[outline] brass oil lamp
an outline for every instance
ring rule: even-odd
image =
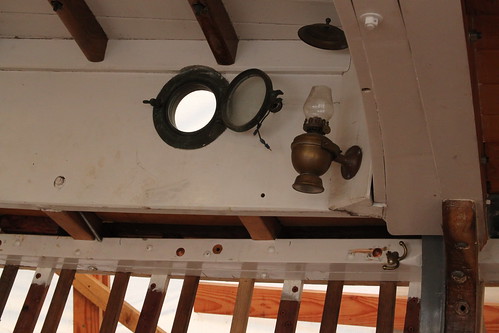
[[[306,133],[297,136],[291,145],[292,153],[292,163],[295,169],[299,174],[292,186],[295,190],[305,193],[320,193],[324,191],[322,183],[321,176],[326,173],[333,161],[337,162],[341,164],[341,172],[344,179],[350,179],[354,177],[358,171],[360,167],[362,159],[362,152],[361,148],[357,146],[353,146],[348,149],[345,154],[342,155],[341,148],[324,135],[330,133],[329,121],[333,114],[334,110],[331,89],[326,86],[313,86],[303,108],[306,117],[303,128]]]

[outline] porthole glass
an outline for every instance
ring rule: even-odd
[[[232,93],[228,102],[228,117],[233,125],[237,127],[246,125],[248,123],[254,118],[260,110],[264,102],[267,92],[267,87],[265,82],[260,76],[252,76],[240,82],[238,86],[234,88]]]
[[[215,114],[217,101],[213,92],[206,90],[196,90],[189,93],[181,99],[174,111],[173,120],[174,125],[179,131],[186,132],[194,132],[199,130],[206,126],[211,120]]]

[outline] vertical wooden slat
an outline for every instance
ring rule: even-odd
[[[387,282],[381,282],[380,284],[379,301],[378,305],[377,324],[376,333],[393,333],[394,321],[395,310],[396,294],[397,282],[391,281]]]
[[[186,333],[188,329],[190,319],[199,283],[199,276],[186,276],[184,280],[177,309],[175,316],[174,322],[172,328],[172,333]]]
[[[152,275],[150,281],[144,303],[140,314],[139,319],[135,333],[152,333],[156,332],[157,325],[160,315],[169,282],[169,276],[165,275]]]
[[[118,272],[115,276],[112,286],[105,312],[104,316],[100,330],[100,333],[108,333],[115,332],[118,322],[124,300],[125,295],[128,284],[130,277],[130,273]]]
[[[481,327],[480,311],[482,304],[479,298],[478,259],[478,250],[479,246],[477,240],[475,208],[473,201],[461,200],[445,200],[443,204],[443,229],[446,259],[446,295],[445,318],[445,333],[458,333],[479,332]]]
[[[63,269],[60,273],[57,285],[53,296],[42,328],[41,333],[55,333],[59,325],[61,317],[62,316],[69,292],[71,288],[76,271],[77,270],[71,270]]]
[[[237,292],[236,301],[234,307],[234,312],[231,325],[230,333],[245,333],[246,331],[248,320],[251,304],[255,281],[254,279],[240,279]]]
[[[279,307],[277,320],[276,322],[275,333],[291,333],[295,332],[297,323],[303,287],[303,281],[293,280],[286,280],[284,283],[280,302]]]
[[[329,281],[327,287],[326,296],[323,309],[322,321],[321,322],[320,333],[335,333],[337,328],[342,295],[344,281]]]
[[[6,265],[3,269],[2,274],[0,280],[0,319],[3,312],[9,296],[19,268],[19,266],[11,265]]]
[[[421,298],[421,287],[422,283],[418,281],[416,282],[409,282],[409,290],[407,302],[406,306],[406,310],[404,324],[404,333],[413,333],[420,332],[420,320]]]
[[[28,333],[33,332],[42,307],[54,273],[53,268],[40,268],[35,271],[35,274],[19,316],[13,332],[16,333]]]
[[[73,292],[73,327],[74,333],[98,333],[103,319],[103,309],[102,309],[96,305],[78,290],[74,287]],[[109,286],[109,275],[90,275],[107,286]],[[107,297],[106,299],[106,306],[107,304]]]

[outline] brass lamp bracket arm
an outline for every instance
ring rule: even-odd
[[[342,156],[343,157],[341,154],[341,150],[338,145],[337,145],[330,140],[329,138],[325,137],[323,137],[321,143],[321,148],[329,152],[332,156],[332,160],[335,161],[338,157]]]
[[[408,253],[407,247],[403,241],[398,242],[400,243],[398,244],[402,246],[404,252],[403,252],[402,256],[399,256],[399,253],[396,251],[392,252],[388,250],[386,254],[387,258],[387,264],[383,265],[383,269],[386,270],[393,270],[397,269],[400,265],[400,261],[401,261],[407,257],[407,253]]]

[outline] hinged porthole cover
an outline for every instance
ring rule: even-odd
[[[195,149],[203,147],[214,141],[227,127],[233,131],[240,132],[246,131],[256,126],[255,134],[259,134],[258,130],[266,116],[271,112],[278,112],[282,107],[282,99],[278,97],[283,92],[279,90],[273,90],[271,81],[268,75],[259,69],[250,69],[241,73],[230,83],[218,72],[210,67],[202,66],[190,66],[181,70],[181,72],[166,83],[156,98],[144,101],[153,106],[153,119],[156,130],[163,141],[175,148],[188,149]],[[202,122],[198,129],[197,124],[190,124],[199,122],[201,117]],[[179,113],[186,114],[179,118]],[[209,100],[214,98],[214,104]],[[188,104],[192,105],[186,108]]]

